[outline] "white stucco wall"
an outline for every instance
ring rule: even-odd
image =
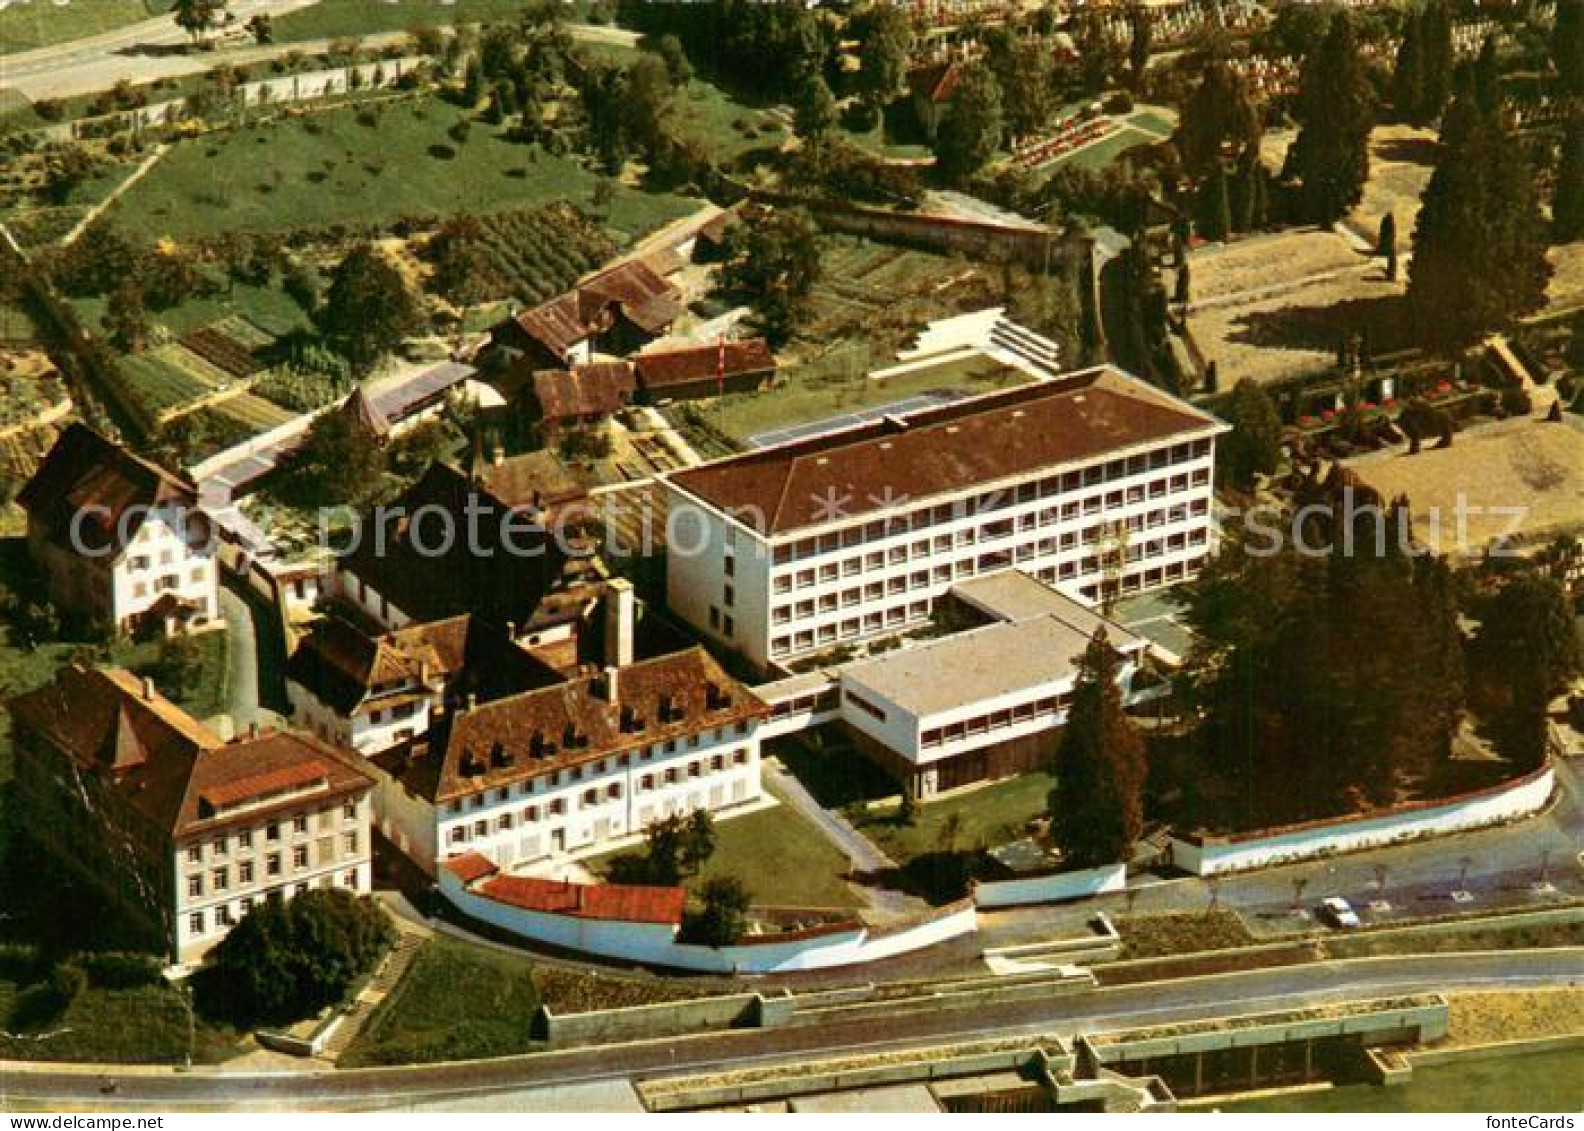
[[[1119,863],[1096,868],[1006,880],[976,883],[973,893],[974,902],[981,908],[1008,907],[1064,901],[1124,890],[1126,886],[1126,864]]]
[[[1171,840],[1172,861],[1179,867],[1197,875],[1224,873],[1293,862],[1429,836],[1442,835],[1495,824],[1531,815],[1545,806],[1555,787],[1555,769],[1549,762],[1545,767],[1502,788],[1435,806],[1280,831],[1268,836],[1254,835],[1238,839],[1207,837],[1200,843],[1174,836]]]

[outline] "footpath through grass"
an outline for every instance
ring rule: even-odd
[[[210,134],[176,144],[160,163],[114,203],[107,215],[123,225],[151,236],[190,240],[233,231],[281,232],[334,225],[386,225],[404,217],[474,214],[510,207],[530,207],[560,198],[587,207],[599,177],[570,156],[554,156],[536,146],[507,141],[501,128],[472,123],[464,142],[452,138],[447,131],[468,115],[440,98],[428,95],[374,106],[347,106]],[[623,186],[616,189],[604,225],[619,242],[627,242],[697,208],[697,202],[674,194],[646,192]]]

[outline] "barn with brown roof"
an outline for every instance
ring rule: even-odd
[[[648,351],[633,358],[638,387],[644,400],[650,403],[708,397],[729,393],[758,391],[774,382],[778,363],[764,338]]]

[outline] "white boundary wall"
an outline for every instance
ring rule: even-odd
[[[1174,865],[1196,875],[1218,874],[1289,863],[1425,837],[1448,834],[1502,823],[1534,814],[1546,805],[1555,787],[1555,767],[1549,760],[1544,767],[1502,786],[1440,804],[1398,810],[1374,816],[1323,824],[1319,823],[1239,837],[1171,838],[1171,852]]]
[[[875,934],[864,926],[790,939],[716,948],[678,942],[672,924],[588,919],[526,910],[469,890],[449,869],[441,868],[438,876],[440,891],[453,905],[471,917],[531,940],[605,957],[702,972],[727,973],[771,973],[830,968],[875,961],[976,932],[976,910],[971,902],[903,929]]]
[[[1091,897],[1100,894],[1123,891],[1126,887],[1127,871],[1125,863],[1118,863],[1085,870],[1061,872],[1001,881],[978,882],[973,889],[974,902],[981,908],[997,908],[1056,902]]]

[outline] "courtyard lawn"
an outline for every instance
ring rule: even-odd
[[[1090,170],[1098,170],[1109,165],[1129,149],[1159,141],[1158,137],[1145,131],[1125,126],[1103,139],[1064,155],[1056,160],[1040,168],[1048,172],[1067,165],[1071,165]]]
[[[994,847],[1023,837],[1025,823],[1045,813],[1048,795],[1055,783],[1053,777],[1043,772],[1035,772],[920,804],[913,825],[901,825],[895,820],[896,804],[873,810],[856,822],[860,831],[900,864],[927,854],[945,850],[949,823],[955,815],[958,820],[955,850],[970,850],[977,847]]]
[[[717,842],[716,851],[699,874],[684,881],[692,891],[714,876],[735,875],[746,884],[756,905],[795,908],[854,908],[863,902],[842,879],[849,866],[847,858],[817,827],[784,802],[772,808],[716,821]],[[604,874],[615,855],[643,853],[642,844],[630,848],[586,859],[581,862],[596,875]]]
[[[435,938],[425,942],[407,972],[339,1062],[344,1067],[410,1063],[503,1056],[530,1051],[536,1046],[530,1035],[530,1023],[539,1001],[531,963],[524,958],[445,938]]]
[[[440,98],[427,96],[374,108],[345,106],[297,117],[287,117],[178,143],[145,178],[122,195],[110,209],[109,216],[152,237],[200,238],[230,231],[279,231],[339,224],[384,225],[405,216],[434,216],[485,212],[508,207],[529,207],[559,198],[586,205],[599,178],[577,161],[506,140],[499,129],[475,122],[467,141],[455,142],[446,131],[466,115]],[[628,241],[697,208],[696,202],[680,196],[619,187],[610,203],[606,227],[618,241]]]
[[[78,3],[62,4],[55,0],[16,0],[0,9],[0,55],[17,53],[102,33],[145,20],[168,11],[172,0],[82,0]]]

